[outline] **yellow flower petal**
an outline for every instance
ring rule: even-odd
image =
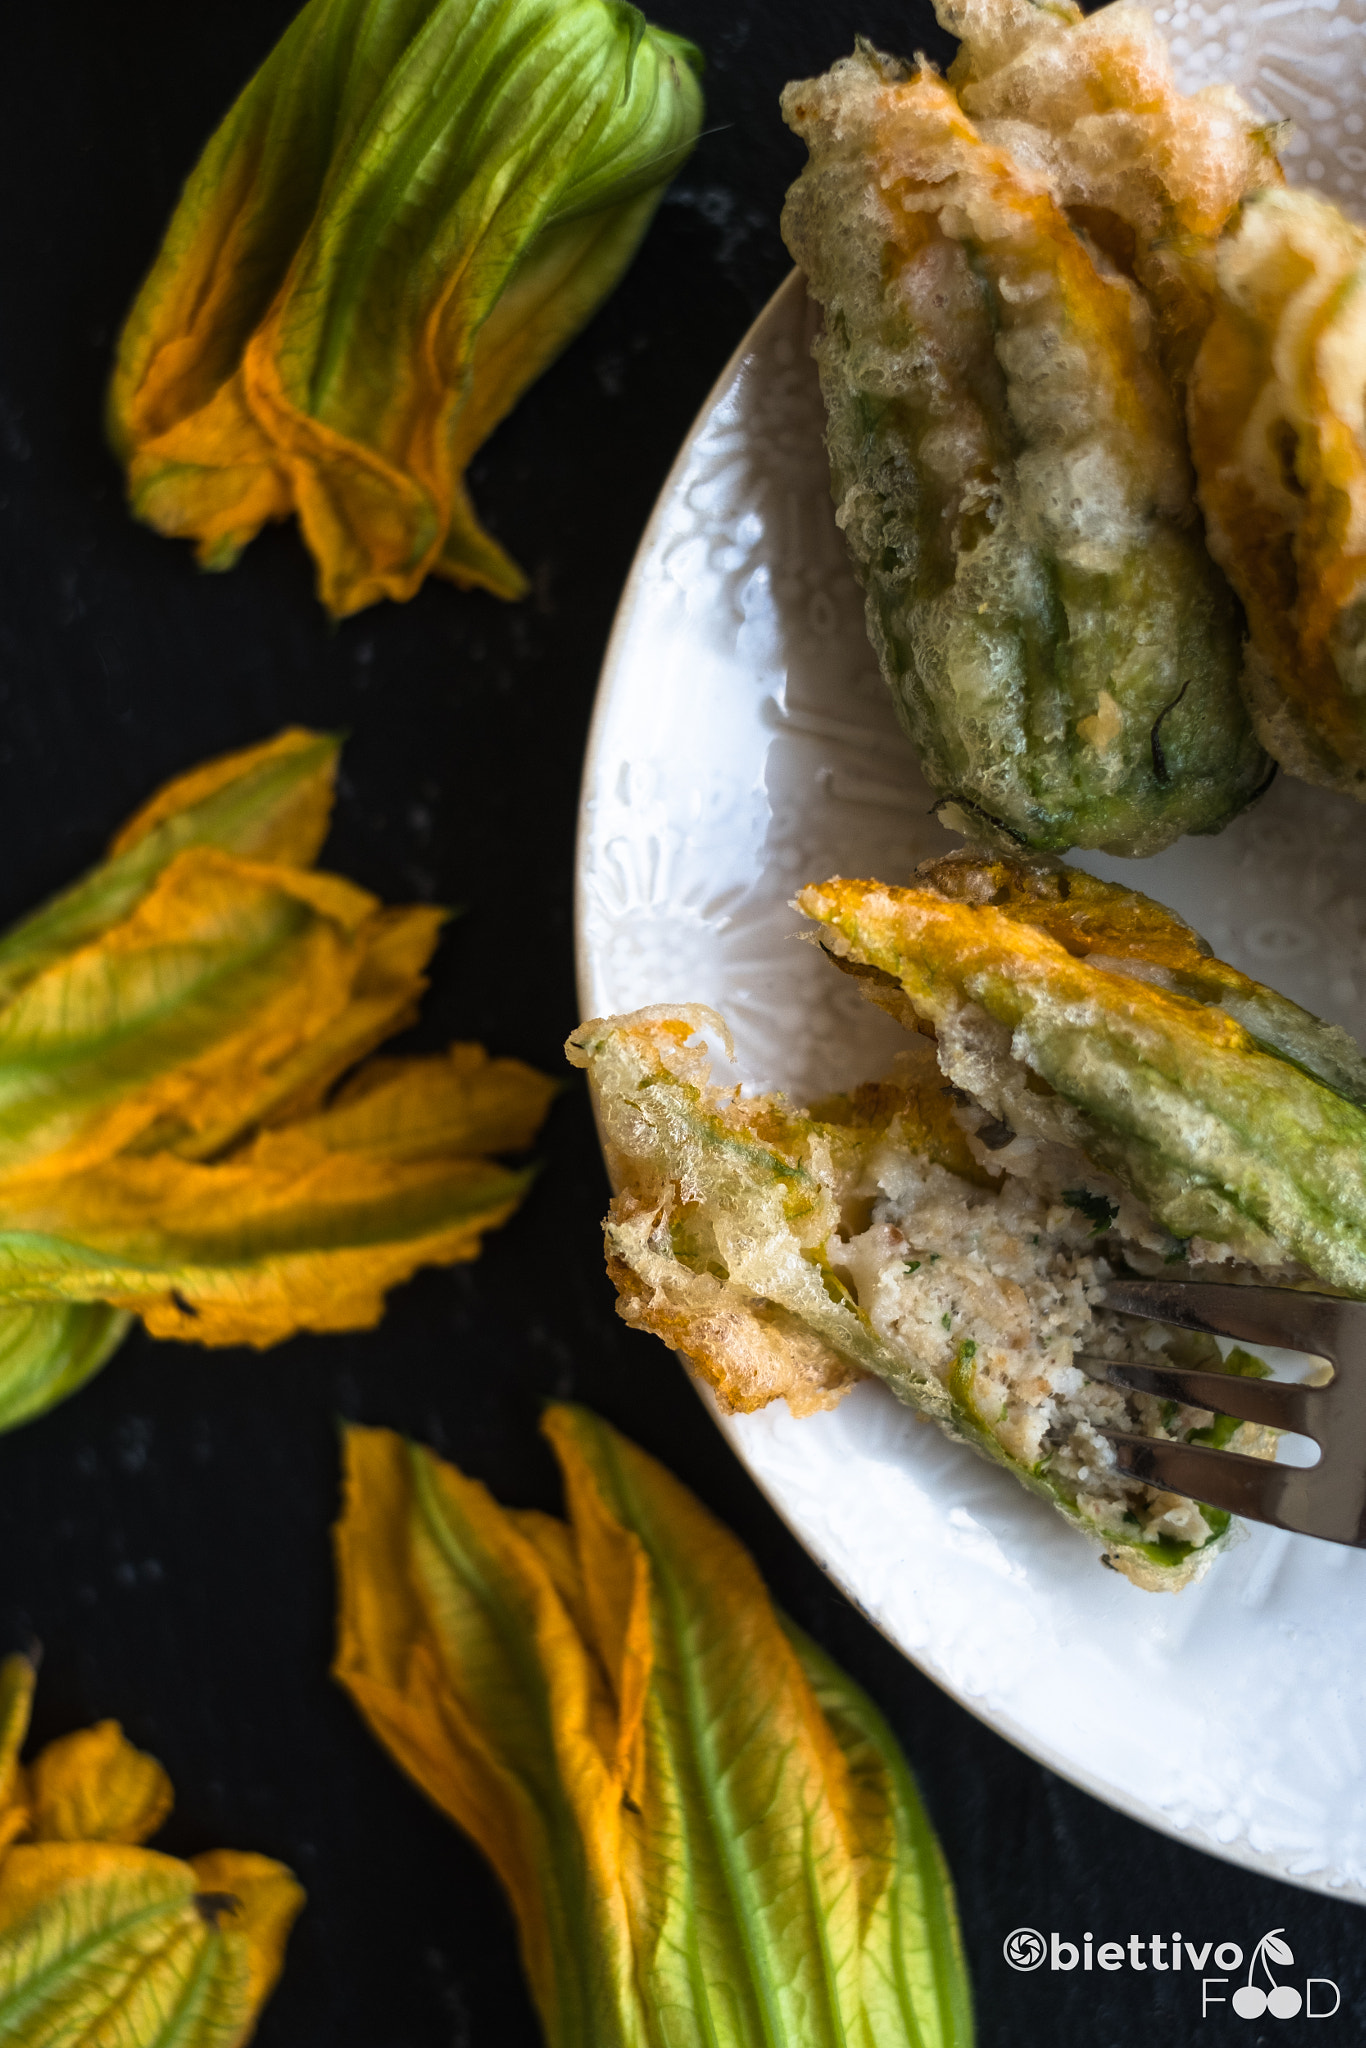
[[[106,864],[0,943],[0,1430],[39,1414],[104,1363],[136,1311],[154,1334],[213,1344],[273,1344],[301,1329],[356,1329],[379,1321],[387,1291],[424,1265],[467,1261],[517,1206],[531,1178],[486,1156],[527,1149],[557,1087],[517,1060],[492,1060],[476,1045],[354,1069],[384,1039],[414,1019],[445,912],[429,904],[389,908],[340,877],[306,868],[325,827],[335,766],[336,742],[292,728],[267,744],[209,763],[168,785],[126,826]]]
[[[260,1134],[250,1145],[209,1166],[166,1153],[116,1158],[79,1174],[15,1180],[1,1191],[0,1292],[17,1299],[105,1300],[140,1313],[153,1333],[211,1344],[271,1344],[299,1329],[330,1330],[369,1327],[380,1319],[385,1292],[425,1264],[452,1264],[477,1257],[483,1233],[507,1220],[528,1186],[530,1172],[400,1142],[394,1150],[333,1147],[328,1141],[329,1114]]]
[[[242,1035],[232,1066],[224,1065],[195,1114],[192,1128],[168,1128],[161,1138],[184,1158],[199,1159],[218,1156],[255,1123],[277,1123],[315,1109],[339,1076],[381,1042],[417,1019],[420,996],[428,984],[425,971],[446,916],[439,908],[422,905],[376,910],[351,934],[345,950],[327,954],[332,975],[331,1016],[324,1022],[317,1003],[325,988],[316,970],[307,1010],[295,990],[300,1017],[295,1042],[283,1045],[265,1033]],[[345,1085],[361,1086],[368,1067]]]
[[[109,845],[109,859],[116,859],[173,823],[193,816],[223,818],[232,799],[238,822],[231,850],[245,858],[308,867],[318,856],[330,822],[339,746],[337,738],[290,726],[268,741],[217,757],[168,782],[124,824]]]
[[[584,1977],[596,1978],[601,2014],[629,2012],[633,1997],[620,1864],[621,1787],[594,1735],[612,1716],[605,1675],[578,1633],[539,1550],[478,1484],[387,1431],[349,1430],[345,1511],[336,1533],[342,1600],[335,1671],[379,1737],[430,1797],[467,1830],[493,1864],[516,1906],[524,1962],[539,2006],[570,2004],[584,2024],[590,2009]]]
[[[144,1849],[115,1844],[63,1842],[14,1847],[0,1866],[0,2037],[20,2048],[240,2048],[254,2029],[261,1999],[271,1980],[268,1949],[284,1937],[280,1909],[267,1933],[238,1931],[225,1895],[204,1885],[198,1868]]]
[[[180,1143],[206,1133],[218,1147],[304,1090],[315,1093],[411,1013],[443,914],[427,907],[385,913],[371,896],[332,876],[242,861],[208,847],[179,853],[131,915],[95,942],[39,973],[0,1013],[0,1179],[24,1168],[72,1173],[133,1144]]]
[[[210,845],[245,858],[305,864],[314,856],[326,830],[340,742],[336,737],[290,729],[265,744],[226,757],[169,784],[117,835],[107,859],[0,937],[0,1003],[9,1001],[34,975],[97,938],[130,913],[176,854],[193,845]]]
[[[172,1805],[172,1788],[160,1765],[127,1742],[111,1720],[48,1744],[29,1771],[31,1813],[13,1801],[25,1778],[17,1759],[26,1731],[35,1673],[30,1659],[13,1656],[0,1666],[0,2039],[19,2048],[240,2048],[280,1972],[287,1934],[305,1896],[289,1871],[262,1856],[216,1851],[187,1864],[133,1845],[162,1824]],[[29,1822],[34,1841],[6,1847]]]
[[[701,123],[697,51],[603,0],[438,0],[372,12],[342,0],[312,0],[241,95],[192,172],[160,253],[125,326],[109,399],[110,436],[127,467],[133,511],[163,532],[193,538],[206,567],[226,568],[264,522],[295,512],[317,564],[321,600],[339,616],[385,596],[408,599],[431,570],[509,599],[525,594],[527,579],[475,517],[463,472],[488,432],[615,286]]]
[[[392,1157],[415,1158],[440,1152],[482,1155],[524,1151],[531,1146],[559,1085],[516,1059],[493,1059],[478,1045],[454,1044],[443,1055],[405,1060],[374,1059],[340,1090],[325,1113],[311,1122],[310,1129],[330,1150],[381,1149]]]
[[[37,1669],[31,1659],[18,1653],[0,1662],[0,1859],[11,1842],[28,1828],[29,1817],[27,1776],[20,1759],[29,1724]]]
[[[253,2009],[258,2010],[273,1989],[282,1970],[289,1930],[306,1900],[303,1889],[284,1865],[248,1851],[218,1850],[190,1859],[200,1897],[217,1895],[233,1902],[224,1929],[245,1944],[247,1965],[247,1996]]]
[[[169,1779],[158,1761],[127,1742],[117,1721],[108,1720],[49,1743],[29,1768],[31,1833],[36,1841],[102,1841],[139,1845],[158,1831],[170,1813],[175,1799]]]
[[[904,1764],[870,1703],[815,1650],[782,1626],[745,1551],[657,1464],[582,1410],[554,1407],[546,1424],[564,1473],[570,1522],[499,1509],[484,1489],[422,1449],[382,1430],[347,1431],[345,1509],[336,1531],[340,1594],[336,1674],[394,1757],[486,1852],[515,1908],[528,1976],[553,2048],[643,2048],[647,2041],[769,2043],[775,2048],[966,2046],[971,2032],[960,1944],[948,1880]]]

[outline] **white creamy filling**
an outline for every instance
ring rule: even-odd
[[[1112,1268],[1093,1243],[1089,1220],[1067,1205],[1008,1173],[998,1191],[965,1190],[963,1180],[922,1157],[888,1146],[874,1159],[865,1193],[873,1197],[872,1221],[861,1233],[831,1241],[832,1262],[885,1344],[954,1388],[1012,1458],[1060,1483],[1098,1530],[1130,1541],[1169,1538],[1199,1545],[1212,1533],[1197,1505],[1116,1473],[1113,1448],[1099,1432],[1106,1427],[1156,1436],[1180,1435],[1209,1421],[1207,1414],[1094,1382],[1072,1359],[1075,1351],[1113,1358],[1151,1359],[1171,1333],[1160,1326],[1120,1318],[1092,1304]]]

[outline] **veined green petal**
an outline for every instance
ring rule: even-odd
[[[132,1317],[99,1301],[76,1302],[0,1303],[0,1433],[36,1418],[74,1392],[105,1364],[128,1332]]]
[[[278,1146],[271,1133],[232,1160],[207,1168],[166,1155],[108,1163],[65,1184],[26,1185],[23,1199],[48,1222],[48,1228],[0,1227],[0,1302],[110,1302],[139,1313],[153,1334],[214,1345],[275,1343],[296,1331],[364,1328],[379,1322],[386,1292],[424,1265],[460,1263],[478,1256],[484,1234],[508,1220],[533,1177],[480,1159],[387,1160],[382,1156],[332,1155],[290,1132]]]
[[[445,912],[429,904],[388,908],[341,878],[311,869],[329,820],[338,742],[292,728],[266,744],[204,764],[163,787],[122,829],[104,865],[0,943],[0,1431],[41,1413],[98,1369],[138,1312],[153,1334],[209,1344],[273,1344],[301,1329],[361,1329],[379,1321],[387,1291],[421,1267],[477,1257],[484,1233],[508,1219],[532,1179],[488,1157],[528,1150],[557,1088],[518,1060],[490,1060],[479,1046],[454,1044],[442,1055],[355,1064],[413,1019]]]
[[[264,746],[202,766],[167,786],[124,827],[105,866],[19,933],[12,959],[14,989],[0,1013],[0,1426],[14,1427],[72,1391],[109,1356],[136,1311],[155,1334],[216,1344],[277,1342],[297,1330],[369,1327],[381,1316],[386,1291],[424,1264],[468,1260],[517,1205],[531,1178],[483,1156],[527,1149],[556,1089],[532,1069],[459,1044],[440,1056],[362,1066],[328,1099],[338,1078],[413,1016],[444,913],[430,905],[388,909],[340,878],[308,870],[328,823],[336,742],[290,731]]]
[[[497,1508],[483,1488],[388,1431],[348,1430],[346,1508],[336,1531],[341,1590],[337,1673],[377,1734],[422,1786],[485,1849],[512,1897],[530,1981],[552,2048],[808,2048],[970,2048],[971,2023],[949,1883],[902,1760],[869,1703],[779,1622],[748,1554],[662,1468],[584,1410],[556,1405],[545,1422],[564,1473],[570,1525]]]
[[[245,858],[308,866],[317,855],[328,826],[340,739],[291,727],[274,740],[211,763],[171,783],[141,809],[117,837],[106,860],[0,937],[0,1004],[9,1002],[34,976],[101,935],[131,913],[176,854],[191,846],[213,846]]]
[[[256,1928],[239,1929],[226,1891],[202,1887],[195,1867],[146,1850],[114,1844],[61,1842],[14,1846],[0,1865],[0,2036],[22,2048],[236,2048],[254,2028],[258,2005],[269,1986],[251,1953],[261,1940]],[[279,1947],[303,1897],[287,1872],[259,1857],[229,1858],[257,1880],[273,1877],[278,1897],[271,1902],[268,1942]]]
[[[206,1131],[220,1147],[269,1110],[327,1082],[410,1015],[443,914],[428,907],[386,914],[372,898],[335,878],[240,861],[205,846],[178,853],[131,915],[95,942],[58,960],[0,1010],[0,1177],[37,1164],[50,1171],[60,1151],[72,1168],[124,1146],[183,1143]],[[404,957],[380,974],[392,950]]]
[[[807,1636],[785,1617],[782,1622],[818,1703],[845,1758],[853,1785],[861,1854],[858,1871],[862,2001],[870,2048],[903,2048],[910,2038],[917,2048],[954,2048],[973,2039],[971,1995],[955,1898],[944,1856],[898,1744],[871,1699]],[[914,2013],[916,2032],[907,2030],[907,2012]]]
[[[51,1741],[26,1768],[18,1763],[29,1721],[37,1667],[28,1657],[11,1656],[0,1665],[0,2038],[18,2048],[242,2048],[279,1974],[289,1931],[305,1897],[285,1866],[249,1852],[220,1850],[183,1863],[136,1846],[161,1827],[175,1802],[170,1780],[156,1759],[136,1749],[112,1720]]]
[[[353,0],[312,0],[238,102],[200,161],[125,330],[110,396],[111,437],[127,464],[134,511],[162,531],[195,537],[206,566],[227,567],[263,522],[295,510],[319,565],[320,596],[339,615],[384,596],[409,597],[430,569],[513,598],[525,588],[521,573],[477,522],[463,484],[472,451],[614,286],[701,123],[697,52],[616,0],[430,0],[363,9]]]
[[[620,1889],[612,1874],[621,1819],[621,1789],[594,1738],[594,1728],[610,1711],[601,1668],[574,1627],[547,1564],[524,1523],[500,1510],[485,1491],[425,1450],[385,1431],[347,1429],[345,1513],[335,1532],[341,1591],[336,1672],[379,1737],[432,1799],[467,1829],[493,1864],[517,1908],[523,1960],[552,2048],[654,2048],[637,2000]]]
[[[582,1407],[556,1406],[545,1424],[565,1471],[571,1522],[581,1519],[580,1496],[595,1490],[613,1519],[639,1539],[648,1560],[653,1667],[645,1720],[644,1805],[631,1826],[637,1862],[633,1925],[638,1962],[651,2009],[692,2013],[675,2038],[701,2048],[846,2048],[864,2019],[860,1881],[866,1844],[858,1838],[851,1780],[748,1555],[660,1466]],[[902,2040],[910,2032],[905,2004],[901,2006]]]

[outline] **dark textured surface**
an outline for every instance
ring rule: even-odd
[[[1357,1910],[1249,1876],[1116,1817],[996,1739],[901,1660],[830,1588],[749,1485],[666,1353],[615,1322],[596,1229],[606,1190],[578,1084],[554,1110],[541,1180],[526,1208],[476,1266],[401,1289],[379,1333],[294,1343],[262,1356],[132,1341],[103,1377],[61,1411],[0,1442],[0,1649],[41,1638],[40,1738],[112,1714],[168,1764],[180,1795],[166,1847],[251,1846],[289,1861],[311,1893],[260,2037],[264,2048],[516,2048],[537,2038],[504,1905],[474,1851],[401,1780],[328,1680],[337,1416],[394,1424],[432,1442],[513,1502],[555,1504],[554,1477],[535,1425],[545,1396],[575,1394],[662,1456],[751,1544],[780,1601],[869,1688],[894,1722],[920,1778],[960,1887],[984,2044],[1116,2048],[1159,2041],[1366,2038],[1366,1965]],[[94,856],[112,827],[166,774],[295,719],[351,731],[330,863],[395,900],[418,895],[466,906],[444,943],[420,1041],[471,1036],[555,1070],[574,1015],[570,905],[577,768],[605,636],[633,545],[680,437],[735,340],[786,268],[775,217],[798,153],[775,113],[783,78],[824,65],[862,29],[889,46],[945,48],[924,10],[678,0],[664,19],[708,51],[709,132],[619,295],[488,447],[473,478],[482,512],[535,576],[536,598],[516,611],[441,585],[332,629],[312,599],[309,563],[291,530],[264,535],[229,577],[197,575],[187,551],[131,524],[98,425],[112,336],[197,146],[290,15],[289,1],[45,3],[8,12],[0,137],[5,163],[0,239],[0,916],[15,914]],[[1242,1943],[1282,1926],[1303,1969],[1342,1982],[1344,2010],[1326,2024],[1201,2020],[1191,1976],[1010,1975],[999,1958],[1002,1937],[1019,1924],[1113,1937],[1163,1932]]]

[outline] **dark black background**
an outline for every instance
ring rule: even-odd
[[[535,598],[517,609],[434,582],[408,607],[380,606],[334,629],[313,600],[310,566],[292,529],[266,533],[226,577],[197,574],[188,551],[132,524],[100,432],[101,395],[116,329],[199,145],[292,14],[290,0],[10,1],[0,99],[0,916],[14,916],[95,857],[112,828],[166,775],[296,720],[351,732],[328,863],[394,900],[425,897],[465,906],[442,948],[418,1044],[470,1036],[559,1073],[561,1040],[577,1020],[571,966],[571,881],[578,767],[603,646],[634,544],[681,436],[728,353],[787,267],[775,222],[800,153],[776,114],[779,86],[845,52],[859,29],[891,48],[948,52],[925,7],[870,0],[672,0],[665,20],[706,50],[709,130],[618,295],[489,444],[471,478],[481,513],[535,578]],[[1172,1929],[1249,1944],[1282,1925],[1302,1967],[1341,1982],[1345,2006],[1321,2038],[1366,2039],[1366,1969],[1357,1909],[1246,1874],[1118,1817],[1014,1751],[920,1677],[833,1591],[734,1463],[674,1361],[615,1321],[597,1233],[606,1187],[578,1080],[555,1107],[534,1195],[475,1267],[419,1277],[372,1335],[296,1341],[262,1356],[132,1340],[104,1375],[57,1413],[0,1441],[0,1649],[42,1640],[39,1740],[109,1714],[167,1763],[179,1793],[165,1848],[251,1847],[288,1861],[311,1895],[259,2037],[263,2048],[515,2048],[537,2041],[506,1908],[478,1856],[400,1777],[329,1680],[338,1416],[384,1423],[426,1438],[513,1503],[557,1504],[536,1418],[547,1395],[580,1397],[667,1461],[753,1548],[779,1601],[866,1685],[893,1721],[919,1777],[958,1883],[984,2044],[1318,2040],[1310,2024],[1200,2019],[1190,1976],[1011,1976],[1000,1943],[1016,1924],[1120,1936]]]

